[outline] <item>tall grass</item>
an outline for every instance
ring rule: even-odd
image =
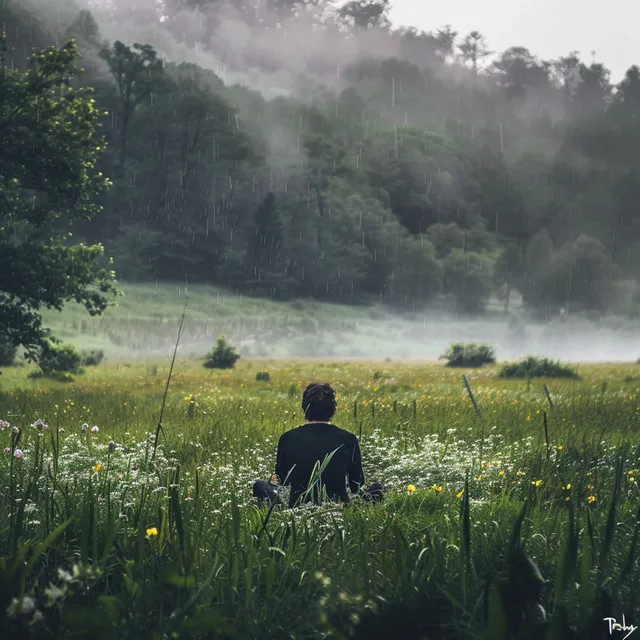
[[[152,428],[168,381],[147,365],[103,364],[70,386],[44,380],[26,385],[26,372],[13,373],[0,397],[0,417],[10,424],[0,431],[0,484],[0,628],[4,637],[189,638],[508,638],[595,638],[608,628],[604,617],[640,621],[637,554],[640,512],[636,389],[625,381],[626,368],[583,368],[583,381],[551,381],[554,405],[542,429],[547,400],[543,387],[496,379],[493,374],[469,375],[471,397],[459,376],[437,367],[269,362],[270,382],[256,381],[251,361],[230,372],[204,373],[198,364],[177,359],[163,415],[164,436],[158,445]],[[389,488],[383,504],[374,505],[355,499],[347,506],[260,507],[251,499],[251,483],[272,473],[278,436],[301,422],[297,395],[309,379],[329,380],[338,390],[340,408],[334,422],[359,434],[368,481],[379,480]],[[483,410],[483,421],[477,418],[472,397]]]

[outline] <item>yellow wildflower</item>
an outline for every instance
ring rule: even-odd
[[[501,477],[504,476],[504,472],[505,474],[504,470],[500,470],[499,472],[499,476]]]
[[[531,484],[536,487],[538,487],[542,484],[542,480],[534,480],[536,481],[532,481]]]
[[[587,498],[588,503],[592,503],[595,502],[596,498],[596,497],[592,495]]]
[[[631,476],[629,479],[629,482],[634,483],[635,481],[635,477]]]
[[[521,477],[525,475],[525,473],[521,471],[517,471],[516,474],[519,477]]]
[[[556,449],[560,451],[563,450],[563,446],[561,445],[557,445]]]
[[[96,473],[100,471],[102,467],[101,463],[97,463],[94,468],[94,469]]]
[[[432,489],[439,493],[442,491],[442,486],[435,484],[432,487]]]
[[[410,495],[416,491],[416,487],[414,485],[410,484],[407,486],[407,490]]]
[[[477,477],[477,481],[481,481],[482,479],[482,475],[480,475]]]
[[[464,493],[464,489],[463,489],[458,493],[456,495],[457,498],[461,498],[462,497]]]
[[[595,487],[591,484],[589,484],[588,486],[587,484],[587,489],[592,489]]]
[[[565,499],[565,501],[568,501],[566,502],[570,501],[570,497],[568,495]]]
[[[158,535],[158,531],[156,527],[146,528],[146,535],[149,537],[157,536]]]

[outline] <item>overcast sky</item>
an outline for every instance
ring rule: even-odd
[[[640,47],[637,43],[637,21],[640,16],[640,8],[631,0],[531,0],[449,0],[434,2],[423,0],[390,0],[393,7],[390,18],[395,26],[414,26],[418,29],[428,31],[449,24],[463,35],[474,29],[483,32],[492,50],[501,51],[511,46],[525,46],[535,55],[544,59],[555,58],[577,49],[586,63],[591,62],[591,51],[595,50],[596,61],[604,63],[612,72],[612,82],[619,82],[632,64],[640,64]]]

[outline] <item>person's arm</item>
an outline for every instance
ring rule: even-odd
[[[359,442],[354,436],[355,443],[353,448],[351,462],[349,468],[349,483],[352,493],[358,493],[363,486],[365,480],[362,465],[361,454]]]

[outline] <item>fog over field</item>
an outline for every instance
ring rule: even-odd
[[[396,314],[377,306],[367,308],[328,304],[304,300],[287,303],[237,296],[221,290],[201,286],[139,285],[121,285],[125,294],[101,317],[89,318],[81,308],[71,304],[63,313],[49,312],[44,316],[58,336],[79,346],[104,349],[108,357],[169,357],[174,347],[186,297],[187,305],[179,351],[181,355],[201,357],[208,351],[220,334],[224,334],[244,357],[296,357],[370,359],[438,359],[452,342],[481,342],[494,346],[498,361],[511,360],[532,354],[572,362],[595,362],[636,361],[640,355],[640,321],[611,317],[597,319],[566,314],[548,322],[520,319],[518,309],[506,316],[498,309],[481,318],[473,319],[433,309],[424,313]]]

